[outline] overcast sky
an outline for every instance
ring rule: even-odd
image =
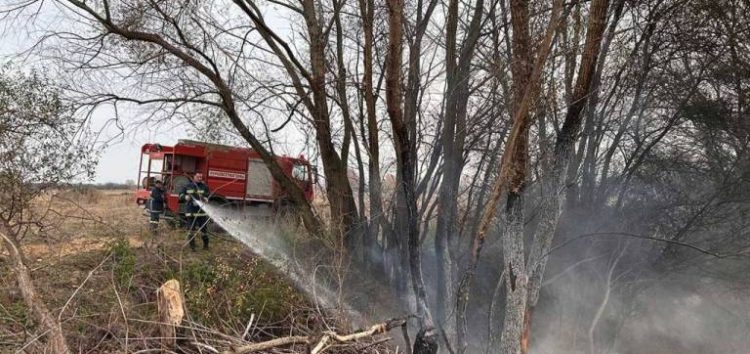
[[[119,127],[112,122],[115,113],[105,108],[94,112],[89,123],[92,130],[99,133],[99,142],[107,144],[99,150],[100,156],[94,180],[95,184],[111,182],[122,183],[128,180],[137,180],[141,145],[152,142],[164,145],[174,145],[178,139],[189,138],[188,129],[184,123],[169,122],[158,125],[142,125],[134,126],[135,122],[145,122],[144,112],[136,110],[129,111],[119,110]],[[54,72],[45,61],[18,55],[37,43],[44,29],[57,28],[70,28],[75,26],[75,20],[65,16],[55,4],[45,4],[39,16],[35,16],[33,20],[18,18],[8,21],[0,21],[0,65],[10,64],[22,70],[35,70],[46,73]],[[291,146],[277,146],[281,153],[299,153]],[[297,138],[286,142],[295,145]]]
[[[105,129],[103,133],[117,137],[110,146],[103,149],[101,157],[98,164],[95,179],[95,183],[117,182],[122,183],[129,179],[136,180],[138,175],[138,170],[140,154],[140,148],[144,143],[155,142],[165,145],[173,145],[180,138],[187,138],[186,133],[184,128],[178,125],[171,126],[162,126],[157,128],[149,127],[127,129],[124,135],[118,135],[118,129]]]
[[[136,129],[128,125],[144,117],[139,117],[140,112],[120,112],[124,131],[111,123],[112,113],[105,110],[98,110],[93,115],[90,122],[92,130],[100,132],[99,142],[110,142],[99,151],[101,155],[95,177],[94,182],[99,183],[113,182],[122,183],[129,179],[136,180],[138,175],[138,169],[140,154],[140,146],[148,142],[157,142],[167,145],[175,143],[179,139],[187,136],[185,128],[175,124],[156,127],[140,127]],[[0,30],[0,61],[2,65],[10,64],[15,67],[24,70],[35,70],[43,72],[47,69],[43,63],[18,57],[17,54],[27,49],[39,40],[33,33],[29,33],[29,29],[36,27],[43,28],[52,23],[66,20],[55,16],[41,16],[32,23],[27,23],[27,26],[19,26],[17,21],[13,23],[2,21],[6,27]]]
[[[91,129],[100,133],[99,141],[108,143],[101,149],[94,182],[99,183],[113,182],[118,183],[137,179],[140,156],[140,147],[148,142],[172,145],[182,138],[192,138],[188,133],[189,127],[175,120],[157,125],[136,123],[148,121],[147,112],[137,109],[125,110],[126,107],[118,105],[118,125],[113,124],[114,112],[109,108],[97,109],[91,117],[90,125]],[[85,82],[96,80],[91,77],[77,78],[73,76],[81,74],[77,71],[71,72],[52,65],[49,60],[41,59],[37,56],[27,57],[17,55],[35,45],[43,35],[49,31],[58,31],[62,28],[68,31],[76,31],[77,25],[81,24],[80,19],[61,8],[54,2],[45,2],[42,11],[32,19],[20,19],[0,21],[0,64],[9,63],[24,70],[35,70],[46,73],[54,78],[64,78],[69,81],[81,80]],[[263,120],[271,126],[283,126],[282,130],[273,134],[274,152],[279,155],[297,156],[302,153],[315,161],[315,146],[310,141],[309,132],[293,124],[279,124],[287,120],[288,113],[266,110],[263,114]],[[294,43],[297,35],[292,29],[294,22],[281,10],[271,5],[267,9],[266,18],[267,24],[286,37],[289,42]],[[262,127],[252,126],[259,124],[253,115],[248,115],[248,124],[252,130],[262,131]],[[385,167],[393,165],[386,159],[381,160]],[[390,145],[383,143],[381,147],[381,152]],[[96,83],[108,86],[108,82],[100,81]]]

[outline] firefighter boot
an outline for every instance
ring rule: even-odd
[[[209,238],[208,234],[204,233],[202,235],[203,246],[203,250],[208,250],[209,248]]]
[[[161,215],[157,212],[150,211],[150,218],[149,225],[152,236],[156,236],[158,233],[158,229],[160,216]]]
[[[188,238],[189,244],[191,251],[195,252],[196,251],[196,247],[195,236],[196,236],[195,232],[192,231],[188,233]]]

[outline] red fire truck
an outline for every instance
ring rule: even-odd
[[[179,140],[175,146],[166,146],[158,144],[146,144],[142,146],[138,180],[140,184],[136,194],[136,200],[139,205],[147,205],[151,188],[156,180],[162,180],[166,191],[166,218],[180,215],[179,192],[195,173],[202,172],[212,194],[211,199],[222,203],[236,205],[258,205],[279,206],[287,203],[287,194],[272,177],[270,172],[258,153],[251,149],[212,144],[189,140]],[[309,201],[314,198],[313,187],[317,180],[316,171],[303,156],[296,158],[283,156],[275,158],[283,171],[297,182]]]

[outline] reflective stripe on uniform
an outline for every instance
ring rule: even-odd
[[[186,193],[194,193],[195,191],[195,189],[188,189],[187,188]]]
[[[148,221],[153,224],[157,224],[160,222],[158,221],[152,220]]]

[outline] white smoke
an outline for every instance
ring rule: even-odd
[[[315,269],[310,269],[293,256],[294,252],[288,241],[283,237],[281,225],[273,221],[267,208],[247,208],[243,209],[225,208],[207,203],[197,202],[201,207],[211,218],[215,222],[233,237],[240,241],[248,247],[256,254],[274,266],[283,273],[301,290],[305,292],[309,299],[317,301],[317,305],[326,308],[333,308],[337,302],[337,294],[321,281],[317,275]]]

